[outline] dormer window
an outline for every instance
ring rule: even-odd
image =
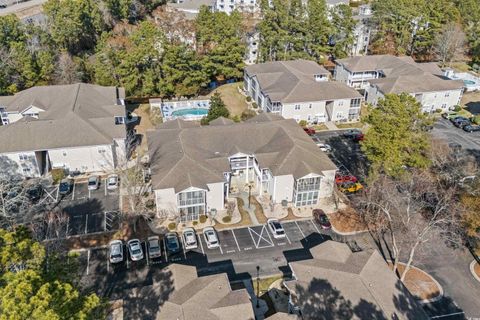
[[[115,116],[115,123],[116,125],[125,124],[125,117],[121,116]]]
[[[314,80],[317,81],[323,81],[327,80],[327,77],[324,75],[323,75],[318,74],[314,75]]]

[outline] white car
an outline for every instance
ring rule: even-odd
[[[109,260],[112,264],[121,262],[124,260],[123,251],[123,242],[120,240],[114,240],[109,243]]]
[[[133,239],[128,241],[127,245],[132,262],[133,261],[138,261],[143,259],[144,257],[143,251],[142,249],[141,242],[137,239]]]
[[[88,178],[88,190],[97,190],[99,187],[99,180],[100,180],[98,176],[92,176]]]
[[[108,177],[106,181],[108,191],[109,190],[114,190],[118,188],[118,175],[114,174],[109,176]]]
[[[287,237],[286,236],[285,232],[281,224],[278,219],[269,219],[267,222],[267,224],[272,234],[275,239],[283,238]]]
[[[194,249],[198,247],[196,236],[195,232],[193,228],[186,228],[183,232],[182,236],[186,251],[187,250]]]
[[[148,237],[147,243],[147,247],[148,257],[151,259],[156,258],[160,258],[161,256],[160,238],[157,236],[150,236],[152,237]]]
[[[207,227],[203,229],[203,234],[208,248],[210,249],[219,247],[219,243],[217,235],[213,227]]]
[[[331,146],[327,144],[322,143],[318,143],[316,144],[320,149],[321,150],[325,152],[331,152],[332,150]]]

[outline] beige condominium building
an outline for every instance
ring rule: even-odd
[[[336,167],[324,152],[322,152],[296,122],[271,113],[263,113],[245,122],[238,123],[222,118],[212,121],[209,126],[201,126],[197,123],[178,120],[169,121],[147,135],[152,176],[152,187],[155,193],[157,210],[179,213],[183,221],[197,220],[199,215],[224,210],[230,195],[249,191],[257,195],[268,196],[274,204],[289,204],[297,207],[316,205],[321,198],[329,197],[333,191]]]

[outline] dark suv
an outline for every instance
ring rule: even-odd
[[[464,131],[469,132],[480,131],[480,125],[474,125],[468,124],[470,125],[465,125],[463,128]]]
[[[464,126],[471,125],[471,123],[467,118],[463,117],[457,117],[453,119],[452,122],[455,126],[459,128],[463,128]]]

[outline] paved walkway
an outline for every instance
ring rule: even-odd
[[[325,122],[325,124],[329,131],[330,130],[339,130],[339,128],[332,122]]]
[[[246,192],[241,192],[239,196],[238,197],[242,199],[244,203],[244,208],[249,214],[251,220],[254,225],[258,225],[260,224],[256,216],[254,211],[255,207],[254,205],[251,205],[249,209],[248,206],[248,193]]]

